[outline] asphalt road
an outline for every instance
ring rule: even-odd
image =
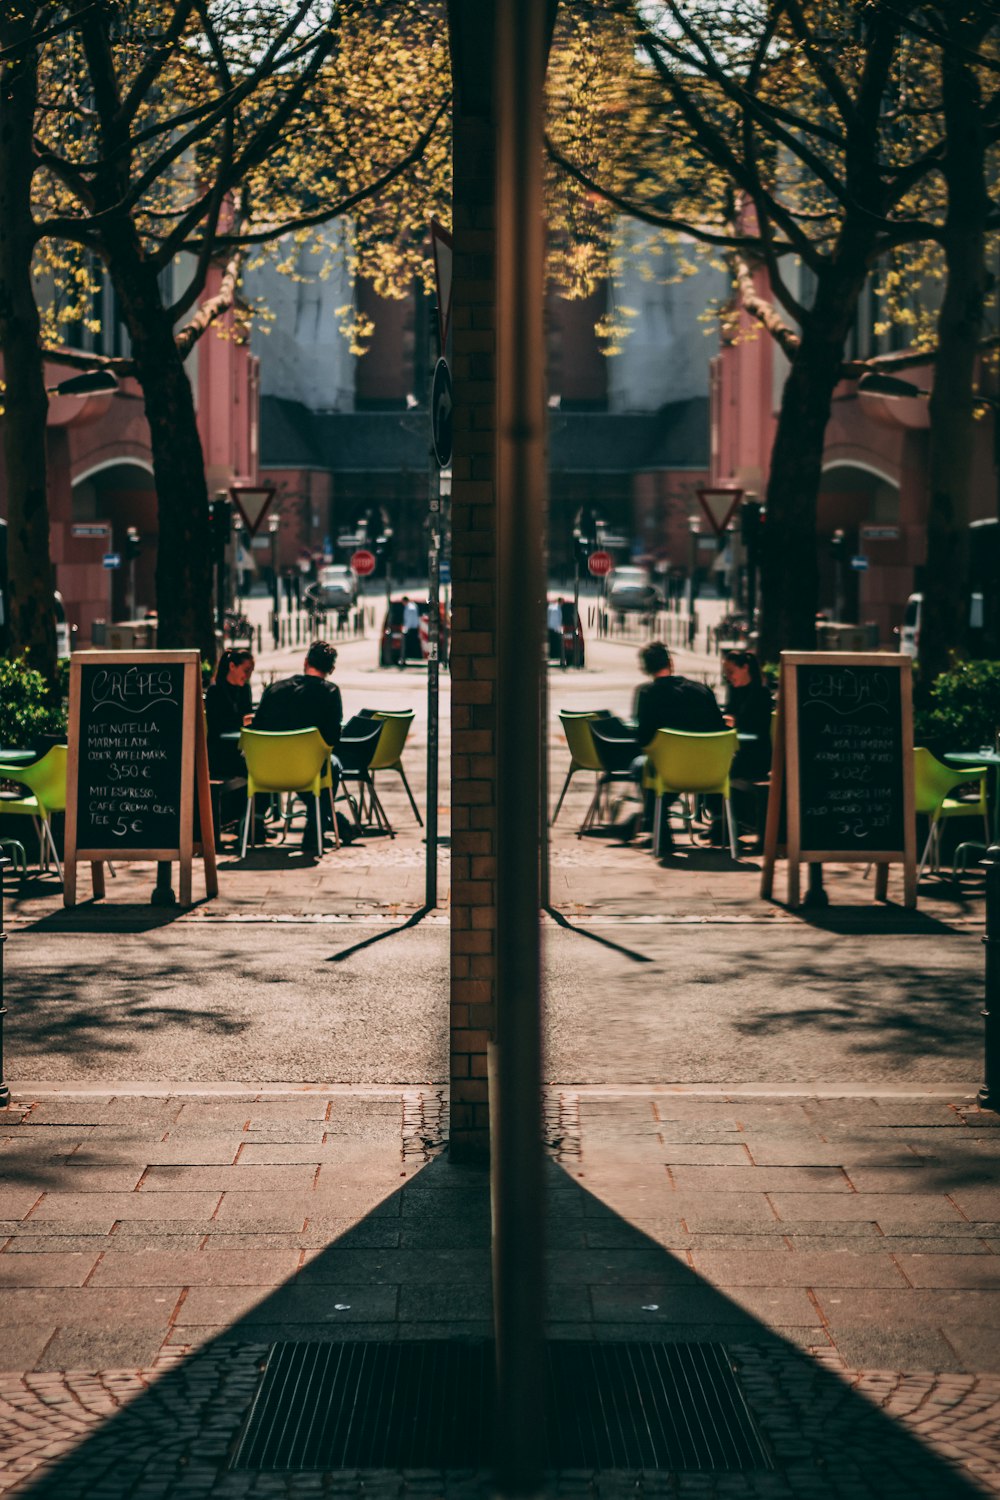
[[[974,934],[863,935],[765,923],[684,925],[619,923],[578,932],[546,927],[546,1077],[561,1083],[765,1082],[774,1084],[979,1083],[982,1064],[981,944]],[[405,932],[392,932],[337,963],[330,956],[387,929],[365,924],[179,924],[144,934],[101,936],[18,931],[8,945],[8,1072],[16,1082],[60,1080],[421,1083],[446,1078],[447,926],[437,917]]]

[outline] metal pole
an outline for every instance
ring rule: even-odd
[[[988,850],[983,863],[986,870],[986,893],[985,934],[982,940],[985,946],[984,1019],[984,1082],[977,1096],[981,1107],[1000,1111],[1000,844],[994,843]]]
[[[8,1106],[10,1099],[10,1091],[5,1076],[4,1053],[4,1021],[7,1011],[4,1001],[4,947],[7,937],[3,923],[3,877],[9,861],[0,851],[0,1108]]]
[[[497,502],[497,1011],[491,1088],[494,1312],[497,1366],[497,1473],[499,1493],[505,1497],[536,1495],[542,1476],[544,1423],[543,1346],[544,1289],[540,986],[541,982],[539,836],[542,632],[545,621],[546,572],[542,523],[546,504],[543,286],[544,282],[544,216],[541,113],[547,8],[532,0],[507,0],[497,6]]]
[[[440,473],[432,464],[429,505],[428,592],[429,617],[428,631],[427,716],[428,720],[427,779],[425,830],[426,867],[425,874],[425,906],[433,909],[437,904],[438,790],[439,758],[439,667],[440,645],[439,595],[440,561]],[[405,650],[405,633],[402,646]]]

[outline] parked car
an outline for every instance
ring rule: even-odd
[[[561,634],[553,629],[548,629],[548,658],[561,664],[583,667],[585,663],[585,650],[581,618],[573,603],[564,600],[561,605],[562,617]]]
[[[403,616],[404,604],[402,596],[389,600],[382,627],[379,650],[379,665],[383,667],[399,666],[404,646]],[[421,623],[420,629],[409,632],[410,638],[405,644],[406,649],[403,665],[423,663],[427,660],[429,647],[428,619],[430,606],[428,600],[414,600],[420,613]],[[449,621],[443,602],[439,602],[439,660],[442,665],[447,665],[449,645]]]
[[[613,613],[622,614],[631,612],[646,613],[665,607],[664,598],[654,585],[645,569],[634,567],[622,567],[616,569],[610,576],[607,592],[608,607]]]
[[[307,607],[320,610],[339,611],[354,609],[358,591],[357,578],[347,565],[334,564],[321,567],[316,582],[308,587],[305,592]]]

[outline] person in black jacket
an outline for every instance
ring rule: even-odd
[[[637,751],[644,752],[660,728],[693,733],[721,732],[726,727],[715,695],[706,685],[673,673],[671,654],[663,642],[652,642],[640,651],[640,665],[651,681],[640,686],[635,697],[634,711]],[[661,819],[660,847],[655,853],[667,857],[673,852],[668,816]],[[654,796],[647,791],[644,824],[647,829],[652,827]],[[639,783],[646,760],[643,752],[633,764]]]
[[[205,693],[207,744],[210,775],[213,779],[224,780],[245,774],[237,741],[222,739],[223,735],[236,733],[253,719],[253,705],[249,683],[255,664],[252,652],[244,649],[228,649],[221,653],[211,682]]]
[[[764,680],[755,653],[743,650],[726,651],[721,666],[728,685],[728,693],[724,711],[725,722],[741,734],[757,736],[753,741],[745,741],[740,744],[731,769],[731,776],[739,780],[758,781],[766,778],[770,770],[771,754],[771,721],[773,706],[771,692]]]
[[[325,641],[313,641],[306,655],[303,673],[273,683],[265,690],[253,720],[253,729],[277,732],[316,728],[333,752],[339,747],[343,717],[341,693],[336,684],[327,680],[335,667],[337,656],[335,648]],[[307,817],[302,849],[315,852],[315,821],[311,795],[306,795]],[[333,826],[326,797],[321,800],[321,815],[324,828]],[[335,793],[341,770],[341,764],[335,754],[330,754]]]

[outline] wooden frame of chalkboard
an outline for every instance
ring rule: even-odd
[[[883,653],[781,653],[779,693],[760,895],[771,898],[776,857],[783,848],[787,861],[787,899],[790,907],[800,904],[800,862],[860,862],[876,865],[875,898],[886,899],[889,864],[902,863],[905,907],[916,906],[916,839],[914,797],[912,669],[911,658]]]
[[[64,905],[76,905],[78,862],[90,861],[94,897],[105,896],[104,861],[179,861],[179,895],[182,906],[192,903],[192,868],[195,855],[203,859],[207,896],[218,894],[199,651],[80,651],[71,656],[64,875]]]

